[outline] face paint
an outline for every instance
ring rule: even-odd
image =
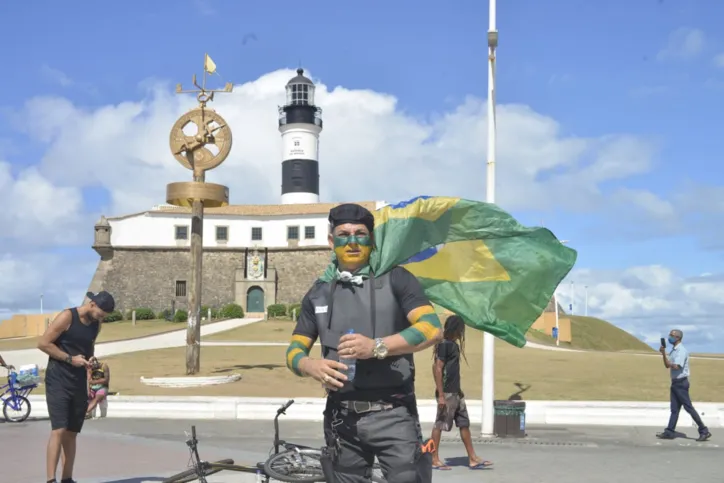
[[[348,236],[334,236],[334,250],[338,260],[343,264],[349,266],[360,266],[366,264],[369,259],[372,247],[371,239],[369,235],[352,235]]]

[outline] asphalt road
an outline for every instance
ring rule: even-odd
[[[688,481],[700,483],[721,483],[724,479],[724,446],[716,433],[708,443],[696,443],[694,428],[686,428],[691,439],[682,437],[672,441],[656,440],[652,428],[564,427],[529,427],[526,440],[476,441],[477,454],[496,463],[492,469],[472,471],[467,468],[464,448],[455,438],[455,429],[441,445],[441,453],[454,467],[452,471],[436,471],[434,482],[545,483],[608,483],[612,481],[638,483],[660,483]],[[189,421],[134,419],[102,419],[88,421],[79,439],[75,477],[79,483],[131,483],[154,482],[185,469],[190,458],[184,443],[184,430],[191,428]],[[271,445],[272,421],[212,421],[196,422],[202,458],[209,460],[232,458],[237,462],[253,463],[265,459]],[[5,423],[0,420],[0,480],[21,483],[44,482],[45,449],[49,428],[48,420],[32,421],[19,424]],[[321,446],[321,429],[318,423],[288,422],[281,420],[282,437],[288,440],[316,446]],[[208,481],[217,483],[255,481],[254,475],[218,473]]]

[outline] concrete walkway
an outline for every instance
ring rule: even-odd
[[[176,330],[146,337],[126,340],[101,343],[96,345],[95,352],[96,356],[101,357],[139,351],[186,346],[186,328],[180,330]],[[17,367],[27,364],[37,364],[40,369],[45,369],[49,357],[37,349],[26,349],[24,350],[7,351],[2,354],[6,362]],[[262,320],[258,318],[244,318],[240,319],[232,319],[201,326],[201,337],[247,325]]]

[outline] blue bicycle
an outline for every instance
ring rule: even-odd
[[[23,422],[29,417],[31,410],[31,404],[27,397],[38,385],[39,378],[35,377],[28,380],[19,379],[16,372],[12,371],[8,375],[8,383],[0,388],[0,400],[3,406],[3,414],[6,421],[11,422]]]

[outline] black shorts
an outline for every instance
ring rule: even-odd
[[[70,389],[55,386],[55,385],[46,386],[46,401],[52,430],[63,429],[74,432],[80,433],[84,423],[87,410],[89,404],[87,392],[85,388],[74,388]]]

